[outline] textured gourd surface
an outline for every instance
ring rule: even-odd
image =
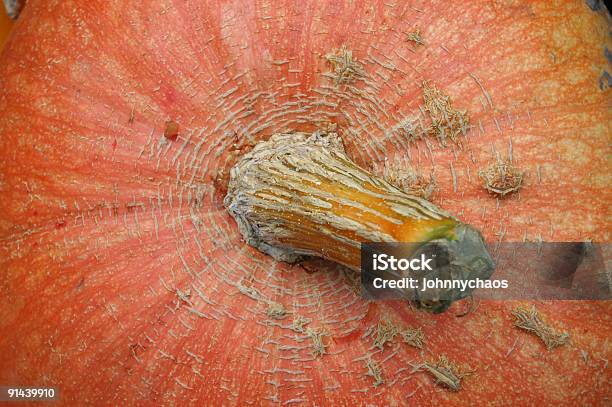
[[[609,241],[610,163],[610,18],[591,1],[426,1],[254,1],[28,1],[0,58],[0,384],[59,386],[65,403],[244,405],[478,404],[609,404],[611,315],[610,302],[533,302],[544,319],[553,329],[570,334],[570,342],[549,351],[539,338],[515,327],[511,312],[525,301],[481,302],[463,317],[470,303],[455,304],[446,314],[430,315],[399,302],[366,303],[356,293],[342,269],[318,261],[295,266],[281,263],[245,244],[223,203],[229,170],[256,142],[289,130],[310,132],[334,122],[350,158],[362,167],[382,176],[389,165],[406,172],[411,165],[428,175],[433,168],[438,188],[430,198],[436,205],[480,229],[488,241]],[[432,137],[412,142],[406,129],[407,118],[424,117],[424,80],[450,97],[454,108],[468,112],[470,125],[460,147],[448,139],[445,146]],[[494,161],[494,149],[527,173],[520,191],[499,201],[483,187],[477,171]],[[471,373],[455,393],[435,383],[432,374],[412,368],[442,356]],[[421,328],[426,340],[422,351],[403,342],[399,335],[379,348],[375,346],[378,322]],[[336,55],[344,44],[360,68],[339,78],[326,55]],[[180,124],[178,137],[164,137],[168,121]],[[269,311],[270,303],[282,304],[287,318]],[[407,38],[419,28],[423,44]],[[302,330],[293,320],[310,319]],[[316,353],[319,337],[327,347]]]

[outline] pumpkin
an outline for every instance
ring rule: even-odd
[[[4,44],[12,26],[12,22],[6,14],[1,14],[0,17],[0,47]]]
[[[348,156],[359,166],[423,196],[480,231],[487,241],[609,241],[610,163],[610,15],[598,1],[410,1],[309,2],[171,1],[29,1],[25,5],[0,59],[0,385],[57,387],[63,405],[292,405],[520,404],[609,405],[611,314],[610,301],[461,301],[442,314],[425,313],[402,301],[367,302],[355,291],[354,276],[335,264],[315,259],[293,264],[279,261],[246,244],[223,203],[232,167],[257,144],[276,134],[335,129]],[[497,179],[496,167],[513,177]]]

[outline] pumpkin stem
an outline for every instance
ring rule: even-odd
[[[423,244],[419,250],[442,250],[451,264],[442,273],[448,278],[488,278],[492,272],[493,264],[479,232],[424,199],[406,193],[395,186],[359,167],[346,156],[341,140],[335,132],[316,131],[312,134],[298,133],[273,135],[269,140],[259,143],[232,168],[225,205],[235,219],[246,242],[280,261],[294,262],[304,255],[321,257],[341,264],[354,270],[360,270],[361,242],[410,242]],[[442,293],[435,291],[420,299],[423,306],[434,312],[445,310],[452,301],[467,296],[467,292]]]

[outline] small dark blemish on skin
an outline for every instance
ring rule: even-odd
[[[603,91],[607,89],[612,88],[612,76],[606,71],[605,70],[601,76],[600,75],[599,82],[599,89]]]
[[[130,113],[130,116],[128,120],[128,124],[132,125],[135,119],[135,107],[133,106]]]
[[[607,59],[609,64],[612,64],[612,52],[606,47],[605,46],[604,53],[604,54]]]
[[[83,277],[82,276],[75,288],[75,290],[79,291],[79,290],[83,288],[85,282],[85,278]]]
[[[167,121],[166,123],[166,127],[164,133],[164,137],[169,140],[171,141],[175,141],[178,137],[179,131],[179,124],[173,121]]]

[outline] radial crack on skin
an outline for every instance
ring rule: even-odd
[[[378,323],[376,336],[374,340],[373,346],[377,347],[379,350],[383,351],[386,343],[391,343],[395,337],[398,333],[398,328],[391,321],[385,320]]]
[[[383,174],[384,179],[408,193],[425,199],[429,200],[437,187],[435,176],[433,170],[428,177],[424,176],[420,171],[416,170],[410,166],[404,168],[394,161],[387,160],[384,165]]]
[[[356,78],[363,78],[365,75],[362,65],[353,58],[352,51],[343,45],[340,49],[332,53],[326,55],[327,61],[331,64],[335,82],[336,84],[353,82]]]
[[[404,342],[405,343],[416,348],[421,349],[424,347],[425,337],[421,329],[422,328],[413,328],[409,327],[402,331],[399,332]]]
[[[418,27],[413,30],[413,31],[406,33],[406,41],[410,41],[414,43],[417,46],[421,45],[425,45],[425,43],[421,34],[421,31],[419,27]]]
[[[459,143],[459,136],[466,134],[470,124],[469,117],[467,111],[460,111],[454,107],[451,98],[435,86],[424,80],[423,85],[423,97],[426,110],[431,118],[431,125],[428,130],[428,133],[437,138],[442,145],[446,146],[448,139],[457,144]]]
[[[312,322],[312,320],[306,317],[300,315],[296,315],[293,320],[292,325],[291,323],[290,329],[298,333],[304,333],[306,325],[307,325]]]
[[[494,266],[479,232],[459,221],[427,200],[405,192],[381,178],[374,176],[352,162],[345,153],[342,141],[336,132],[319,130],[311,134],[304,133],[276,134],[257,145],[240,159],[231,170],[228,191],[224,201],[225,206],[235,219],[242,236],[248,244],[280,261],[293,262],[300,260],[302,256],[318,256],[356,270],[360,269],[360,250],[362,242],[416,242],[424,247],[443,248],[453,259],[452,266],[443,272],[446,279],[489,278]],[[448,308],[451,302],[470,294],[466,291],[457,290],[446,296],[438,292],[429,297],[419,296],[419,304],[433,312],[440,312]]]
[[[268,305],[266,312],[267,316],[273,319],[281,320],[282,319],[286,318],[287,314],[287,311],[283,305],[279,303],[270,301]]]
[[[315,358],[320,357],[326,354],[328,345],[326,344],[324,338],[329,335],[325,330],[318,328],[307,328],[306,331],[307,336],[309,337],[312,343],[311,348],[312,346],[311,353]]]
[[[456,392],[461,390],[461,382],[464,377],[472,373],[470,370],[462,371],[444,355],[440,355],[438,360],[434,362],[427,362],[415,367],[413,371],[417,371],[422,369],[426,371],[434,378],[436,383],[449,389]]]
[[[546,346],[547,350],[551,350],[555,348],[566,344],[569,340],[569,334],[565,332],[557,332],[543,321],[534,305],[529,309],[519,307],[512,312],[512,315],[516,318],[515,323],[516,327],[532,333],[540,338]]]
[[[380,385],[385,383],[385,381],[382,368],[378,362],[370,357],[365,359],[365,366],[367,370],[366,375],[372,377],[374,381],[373,386],[377,387]]]

